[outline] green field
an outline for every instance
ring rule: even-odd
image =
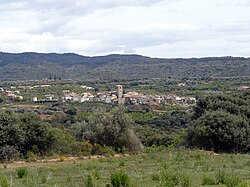
[[[45,186],[72,187],[87,186],[111,186],[111,174],[118,171],[126,173],[129,179],[129,186],[139,186],[143,187],[160,186],[164,186],[168,187],[175,186],[185,187],[192,186],[223,186],[234,187],[232,186],[246,187],[250,186],[250,154],[216,154],[209,152],[195,150],[163,151],[155,151],[151,149],[145,153],[117,158],[111,157],[95,159],[90,159],[70,161],[66,161],[51,163],[28,163],[21,166],[27,168],[28,174],[22,178],[18,178],[17,170],[21,165],[10,164],[4,169],[4,165],[0,165],[1,167],[0,174],[1,178],[0,185],[3,186],[5,185],[14,187]],[[208,185],[201,185],[203,183]]]

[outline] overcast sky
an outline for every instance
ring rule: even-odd
[[[154,57],[194,57],[217,56],[250,56],[250,0],[0,0],[0,51],[7,52],[54,52],[63,53],[72,52],[84,55],[90,56],[112,54],[116,53],[121,54],[130,54],[134,53]]]

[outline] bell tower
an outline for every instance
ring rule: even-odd
[[[123,97],[123,89],[122,85],[117,85],[117,95],[118,99]]]

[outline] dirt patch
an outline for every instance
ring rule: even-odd
[[[49,159],[37,160],[36,162],[18,161],[8,164],[7,167],[8,168],[28,167],[34,166],[38,166],[42,164],[46,165],[47,164],[51,163],[64,162],[70,161],[83,160],[92,160],[103,158],[112,158],[127,157],[131,155],[127,154],[114,154],[112,155],[100,155],[88,156],[70,157],[66,157],[62,160],[60,157],[53,159]],[[5,168],[3,167],[7,165],[6,164],[0,164],[0,168]]]

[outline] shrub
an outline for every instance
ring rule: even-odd
[[[125,162],[124,161],[120,161],[119,166],[120,167],[125,167]]]
[[[66,158],[65,156],[60,156],[59,159],[60,162],[64,161]]]
[[[100,172],[96,171],[94,171],[92,175],[93,175],[93,176],[96,180],[100,180],[101,176]]]
[[[93,179],[91,175],[88,175],[86,181],[85,182],[85,186],[88,187],[94,187],[94,184]]]
[[[238,175],[234,173],[235,174],[227,174],[223,171],[219,170],[221,171],[218,171],[217,175],[216,173],[217,184],[224,184],[228,187],[235,187],[239,185],[240,183],[240,179]]]
[[[202,98],[197,101],[197,104],[194,110],[193,120],[189,127],[187,131],[187,142],[190,147],[198,147],[207,150],[213,150],[216,152],[227,152],[231,153],[242,152],[249,152],[250,146],[249,142],[250,138],[249,134],[250,132],[250,126],[249,122],[250,118],[248,107],[250,106],[248,100],[250,92],[246,94],[228,94],[212,95],[202,99]]]
[[[240,183],[240,179],[238,175],[231,175],[233,176],[228,175],[226,179],[225,183],[227,187],[235,187],[239,185]]]
[[[171,171],[166,170],[168,169],[164,169],[163,173],[162,171],[161,180],[161,184],[166,187],[172,187],[176,186],[185,187],[190,187],[191,185],[191,181],[189,176],[187,175],[182,174],[173,172]]]
[[[28,151],[26,157],[27,157],[27,161],[30,162],[36,162],[38,158],[37,157],[37,156],[34,152],[30,151]]]
[[[154,173],[154,175],[153,173],[151,177],[153,181],[159,181],[160,179],[160,175],[158,173]]]
[[[17,168],[16,171],[18,179],[19,178],[23,178],[27,176],[28,175],[28,171],[27,168]]]
[[[117,187],[124,186],[122,187],[126,186],[129,186],[129,178],[127,174],[125,173],[123,169],[120,169],[120,170],[116,172],[111,175],[111,184],[114,186],[112,187]]]
[[[226,178],[226,173],[223,171],[219,170],[216,174],[216,179],[218,184],[225,184]]]
[[[191,185],[191,180],[189,176],[187,175],[182,174],[180,181],[180,183],[181,187],[190,187]]]
[[[111,147],[110,146],[106,146],[104,145],[102,149],[103,154],[108,155],[108,154],[111,155],[111,154],[115,154],[115,150]]]
[[[9,187],[9,181],[6,176],[2,176],[1,178],[0,185],[1,183],[1,187]]]
[[[180,175],[176,173],[172,173],[166,170],[165,169],[162,173],[161,178],[161,184],[163,184],[163,186],[169,187],[176,186],[178,184],[179,180],[179,176],[177,175]]]
[[[210,178],[207,176],[203,176],[202,183],[202,185],[214,185],[217,183],[213,180],[215,179]]]

